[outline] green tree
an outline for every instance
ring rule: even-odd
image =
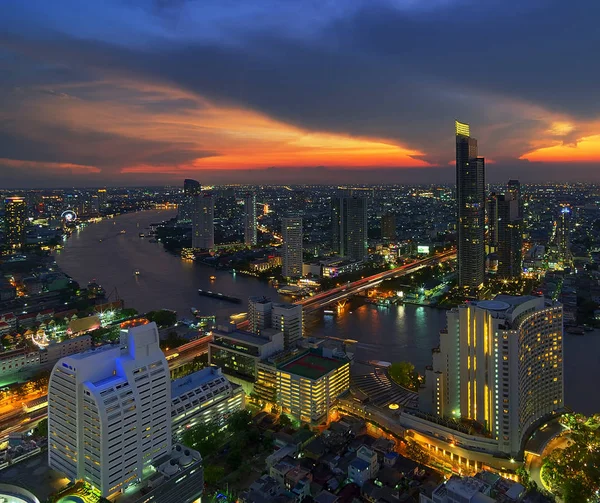
[[[174,326],[177,320],[177,315],[175,311],[165,310],[160,310],[158,311],[152,311],[148,312],[145,316],[149,321],[153,321],[160,327],[169,327]]]
[[[181,337],[175,331],[171,331],[167,334],[167,338],[160,341],[160,346],[162,350],[168,349],[172,349],[180,346],[186,343],[188,340]]]
[[[388,369],[389,374],[394,381],[401,386],[413,390],[417,390],[419,385],[418,375],[413,364],[409,362],[395,362]]]
[[[204,468],[204,478],[205,482],[209,485],[215,486],[221,482],[225,475],[225,470],[223,467],[209,464]]]
[[[252,413],[248,410],[242,410],[232,414],[228,421],[228,427],[230,431],[234,434],[241,432],[245,432],[250,426],[252,422]]]
[[[281,413],[279,417],[279,425],[283,427],[283,428],[287,428],[291,426],[292,424],[292,420],[286,414],[282,413]]]
[[[529,484],[530,478],[529,473],[522,467],[520,467],[516,470],[516,474],[519,478],[520,483],[526,488]]]
[[[42,419],[38,424],[35,429],[35,435],[39,437],[48,437],[48,420],[46,419]]]
[[[238,445],[231,450],[228,455],[226,459],[226,463],[228,468],[233,471],[237,470],[241,465],[243,461],[243,456],[241,446]]]

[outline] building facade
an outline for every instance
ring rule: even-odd
[[[501,295],[494,300],[469,303],[449,311],[447,329],[440,332],[440,346],[433,351],[433,365],[426,370],[426,388],[420,392],[419,408],[438,416],[470,419],[481,424],[491,440],[495,441],[497,451],[514,455],[519,453],[536,423],[561,410],[564,406],[562,337],[563,331],[562,306],[539,297],[517,297]]]
[[[193,197],[192,226],[192,248],[202,250],[209,250],[213,249],[215,244],[214,239],[214,199],[212,194],[205,193],[201,195]]]
[[[477,290],[483,286],[485,278],[485,169],[484,157],[478,157],[477,139],[470,137],[470,125],[455,121],[456,143],[456,187],[457,209],[457,223],[458,285],[473,291]]]
[[[201,185],[198,181],[191,179],[184,179],[184,190],[179,203],[178,212],[178,221],[181,222],[188,223],[192,222],[192,216],[195,209],[195,199],[201,195]]]
[[[283,239],[282,260],[282,275],[287,278],[297,278],[302,276],[303,250],[303,237],[302,218],[298,217],[287,217],[282,219],[282,235]]]
[[[168,364],[159,346],[158,330],[154,322],[121,330],[121,343],[63,358],[56,364],[51,374],[48,389],[48,458],[49,466],[63,473],[72,481],[82,479],[99,490],[104,497],[115,495],[143,479],[145,468],[171,451],[171,391]]]
[[[244,200],[244,243],[248,246],[255,246],[257,243],[257,223],[256,200],[256,194],[253,192],[245,195]]]
[[[26,241],[27,206],[26,201],[23,197],[7,197],[4,202],[5,214],[4,220],[5,226],[5,237],[7,246],[12,249],[20,249],[25,245]]]
[[[270,298],[264,297],[257,296],[259,297],[250,297],[248,304],[248,318],[250,325],[250,332],[260,335],[261,331],[272,326],[272,310],[273,304]]]
[[[303,309],[301,305],[286,303],[275,303],[272,307],[272,321],[271,325],[274,329],[283,333],[284,339],[284,349],[288,349],[296,345],[303,338]]]
[[[341,197],[336,197],[332,199],[332,247],[335,252],[341,256],[350,258],[357,261],[366,261],[368,258],[368,222],[367,218],[368,196],[368,192],[362,192],[351,195],[345,195]]]
[[[394,214],[386,214],[381,217],[381,236],[383,241],[387,243],[391,243],[395,242],[397,238],[396,227],[396,218]]]
[[[498,240],[497,250],[498,258],[498,269],[497,274],[499,278],[514,279],[520,279],[522,272],[522,219],[520,216],[520,202],[517,190],[514,190],[504,195],[497,196],[497,221],[496,225]]]

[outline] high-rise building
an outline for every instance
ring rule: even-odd
[[[5,225],[5,235],[6,243],[9,248],[16,249],[22,248],[26,242],[27,205],[24,198],[15,196],[6,198],[4,202],[5,215],[4,219]]]
[[[521,186],[519,180],[514,179],[510,179],[507,184],[507,194],[514,200],[518,201],[518,217],[522,219],[523,217],[523,210],[522,199]]]
[[[144,471],[154,460],[171,453],[171,388],[168,364],[159,346],[159,335],[155,322],[122,330],[120,343],[63,358],[58,361],[51,373],[48,389],[48,458],[50,467],[63,473],[72,481],[81,479],[96,487],[105,498],[122,491],[146,477]]]
[[[572,214],[570,206],[564,203],[561,207],[559,215],[555,225],[555,240],[558,251],[558,259],[561,263],[563,267],[571,267],[572,263],[572,256],[570,246],[571,242],[570,238],[572,223],[571,224]]]
[[[521,277],[522,269],[522,220],[520,216],[520,200],[517,192],[510,192],[505,195],[501,195],[497,196],[497,216],[496,227],[497,231],[498,277],[512,279],[517,279]]]
[[[250,297],[248,304],[248,319],[250,326],[250,331],[256,334],[260,334],[262,330],[272,327],[272,310],[273,304],[270,298],[258,296],[256,297]]]
[[[493,447],[499,451],[514,455],[521,450],[533,427],[563,407],[563,355],[562,340],[563,326],[562,305],[540,297],[499,295],[492,301],[480,301],[462,305],[447,313],[447,329],[440,332],[440,346],[433,351],[433,365],[426,370],[426,388],[420,393],[419,406],[422,410],[441,416],[469,419],[480,423],[497,444]]]
[[[256,201],[256,194],[252,192],[245,195],[244,200],[244,243],[248,246],[255,246],[257,243],[257,224]]]
[[[351,195],[345,195],[341,197],[336,197],[332,199],[332,246],[335,252],[342,256],[348,257],[358,261],[366,261],[368,258],[368,223],[367,216],[368,196],[369,192],[360,191]]]
[[[102,189],[98,189],[97,193],[98,199],[98,205],[99,211],[101,211],[107,207],[107,202],[108,204],[107,197],[107,190],[103,188]]]
[[[484,157],[478,157],[477,139],[470,137],[470,125],[456,121],[455,125],[456,141],[456,173],[457,221],[458,237],[457,241],[458,263],[458,285],[474,291],[483,286],[485,278],[485,202]]]
[[[303,239],[302,218],[298,217],[286,217],[282,219],[282,235],[283,239],[282,262],[282,275],[287,278],[297,278],[302,276],[303,252]]]
[[[489,196],[487,202],[487,213],[486,217],[488,228],[488,250],[491,254],[497,252],[498,242],[498,194],[492,192]]]
[[[391,243],[395,242],[397,238],[396,229],[396,219],[394,214],[386,214],[381,217],[381,229],[382,239],[384,242]]]
[[[288,303],[276,303],[272,305],[272,321],[271,326],[276,330],[284,333],[284,348],[287,349],[295,346],[297,342],[301,340],[303,336],[303,310],[301,305]]]
[[[184,191],[180,202],[178,214],[178,221],[183,222],[191,222],[193,213],[196,206],[195,199],[201,195],[201,185],[198,181],[191,179],[184,179]]]
[[[192,228],[192,248],[197,249],[209,250],[214,248],[214,199],[212,194],[208,193],[193,197]]]

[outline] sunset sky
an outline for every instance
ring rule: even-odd
[[[178,183],[187,176],[206,183],[452,182],[454,175],[454,118],[470,123],[481,154],[490,160],[487,171],[490,182],[518,178],[524,181],[575,180],[600,181],[600,66],[598,62],[600,1],[518,0],[289,0],[2,0],[0,23],[0,187],[132,185]]]

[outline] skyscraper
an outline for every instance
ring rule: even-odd
[[[301,305],[286,303],[276,303],[272,305],[272,328],[283,333],[284,337],[284,348],[287,349],[295,346],[298,341],[302,339],[303,335],[303,310]]]
[[[250,297],[248,304],[248,318],[250,325],[250,331],[253,333],[260,334],[262,330],[272,327],[272,307],[273,305],[271,299],[263,296],[258,296],[256,297]]]
[[[332,198],[332,245],[335,252],[342,256],[345,256],[360,261],[366,261],[368,258],[368,239],[367,230],[368,222],[367,218],[368,192],[359,192],[359,193]]]
[[[303,241],[302,218],[298,217],[286,217],[282,219],[282,234],[283,240],[282,263],[282,275],[287,278],[297,278],[302,276],[303,254]]]
[[[171,452],[171,386],[167,361],[159,346],[159,335],[155,322],[122,330],[120,345],[111,345],[64,358],[58,361],[51,373],[48,389],[48,461],[50,467],[63,473],[72,481],[82,479],[97,488],[105,498],[113,495],[144,478],[144,470],[150,463]]]
[[[485,278],[485,203],[484,158],[477,155],[477,139],[470,137],[470,125],[456,121],[455,125],[456,139],[456,179],[457,201],[457,221],[458,237],[457,241],[458,255],[458,286],[467,288],[471,291],[475,291],[483,285]]]
[[[558,251],[558,259],[561,263],[563,267],[571,267],[572,263],[572,256],[570,248],[570,240],[572,212],[570,206],[566,204],[562,204],[560,211],[559,216],[556,222],[555,235],[555,240]]]
[[[447,329],[440,332],[440,346],[433,351],[433,365],[426,370],[426,388],[420,393],[419,408],[440,416],[471,419],[480,423],[496,442],[498,451],[515,455],[521,450],[523,441],[531,433],[530,429],[535,423],[563,408],[562,305],[540,297],[499,295],[492,301],[480,301],[462,305],[447,313]]]
[[[522,269],[522,222],[521,211],[520,190],[514,190],[514,179],[512,188],[509,181],[508,194],[497,196],[497,219],[496,223],[497,233],[498,267],[497,275],[501,278],[517,279],[521,277]]]
[[[6,243],[9,248],[16,249],[22,248],[25,245],[26,239],[27,203],[23,197],[7,197],[4,202],[5,212],[5,235]]]
[[[255,246],[257,243],[257,225],[256,202],[256,195],[253,191],[252,193],[247,193],[244,198],[244,243],[248,246]]]
[[[107,205],[107,190],[103,188],[102,189],[98,189],[97,193],[98,199],[98,209],[100,212],[105,209],[106,209]]]
[[[209,250],[214,248],[214,199],[211,193],[203,193],[205,194],[193,196],[192,227],[192,248],[196,249]]]
[[[381,228],[382,240],[388,243],[396,241],[396,219],[394,214],[386,214],[381,217]]]
[[[191,222],[193,213],[195,209],[195,199],[201,195],[201,185],[198,181],[191,179],[184,179],[184,192],[181,199],[178,215],[178,221],[183,222]]]

